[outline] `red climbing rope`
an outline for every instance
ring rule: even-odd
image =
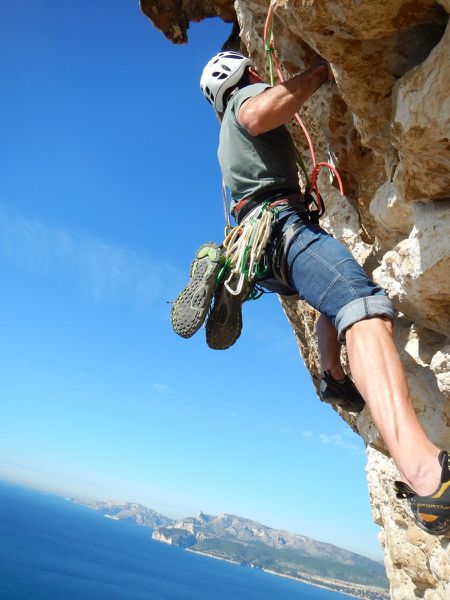
[[[303,132],[308,143],[313,169],[309,178],[304,163],[300,156],[298,157],[300,165],[306,177],[307,188],[307,192],[310,196],[313,192],[317,197],[313,200],[319,211],[319,216],[323,214],[324,208],[323,202],[320,195],[317,181],[320,167],[327,167],[336,177],[341,195],[344,195],[342,181],[340,176],[336,168],[328,163],[324,162],[317,163],[311,137],[306,127],[298,113],[296,113],[295,117]],[[279,80],[284,83],[284,78],[276,51],[273,33],[273,17],[274,7],[272,1],[270,1],[269,8],[264,28],[264,39],[265,49],[269,56],[269,65],[271,84],[274,85],[273,65],[275,67]]]

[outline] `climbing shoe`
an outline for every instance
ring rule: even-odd
[[[323,376],[319,382],[319,396],[322,401],[328,403],[338,406],[346,411],[360,413],[365,406],[365,402],[351,379],[347,376],[342,380],[336,380],[331,376],[330,371],[325,371]]]
[[[171,315],[172,327],[177,334],[184,338],[189,338],[197,332],[203,323],[208,313],[210,303],[217,286],[216,278],[224,262],[221,249],[217,244],[210,242],[199,247],[190,268],[190,281],[174,302]]]
[[[425,531],[433,535],[443,535],[450,531],[450,457],[447,451],[442,450],[438,456],[439,463],[442,468],[440,484],[435,492],[428,496],[420,496],[406,484],[400,481],[395,481],[395,489],[397,498],[402,499],[406,499],[409,503],[416,524]]]
[[[247,299],[251,292],[253,286],[245,280],[242,290],[238,295],[234,295],[229,292],[224,285],[220,286],[215,295],[211,311],[206,322],[206,338],[207,344],[211,349],[224,350],[234,344],[239,337],[242,329],[242,304]]]

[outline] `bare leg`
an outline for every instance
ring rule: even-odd
[[[363,320],[355,324],[346,331],[347,351],[352,375],[356,385],[369,407],[373,419],[403,479],[407,483],[419,494],[426,495],[433,493],[437,488],[441,471],[437,458],[439,450],[427,437],[417,418],[411,402],[404,372],[393,338],[391,321],[384,317]]]
[[[325,315],[321,314],[316,325],[316,330],[318,338],[318,344],[321,361],[322,371],[329,371],[334,380],[342,380],[345,376],[340,360],[340,345],[337,339],[337,331],[329,319]]]

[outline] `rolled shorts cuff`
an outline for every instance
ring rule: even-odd
[[[334,323],[338,333],[338,339],[341,343],[345,343],[345,332],[349,327],[358,322],[370,318],[384,316],[393,321],[395,315],[393,306],[389,298],[384,295],[375,295],[373,296],[357,298],[341,308],[337,314]]]

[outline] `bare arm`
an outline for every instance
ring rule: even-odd
[[[238,113],[238,121],[251,135],[255,136],[273,129],[288,122],[305,102],[324,82],[329,80],[329,69],[326,63],[320,63],[309,68],[300,74],[293,77],[288,80],[273,87],[244,102],[241,106]]]

